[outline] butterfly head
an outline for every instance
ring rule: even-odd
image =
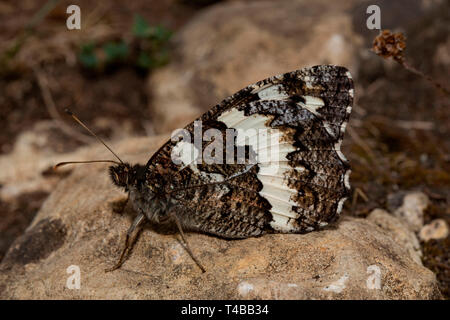
[[[85,129],[101,143],[116,157],[118,161],[110,160],[98,160],[76,161],[60,162],[54,166],[55,169],[61,166],[70,164],[91,163],[99,163],[104,162],[114,163],[115,165],[109,167],[110,176],[114,184],[125,189],[127,191],[129,190],[131,185],[137,185],[142,182],[145,175],[145,167],[140,165],[136,165],[132,166],[130,164],[123,162],[115,152],[99,137],[86,126],[77,116],[73,114],[70,110],[66,109],[66,113],[68,114]]]
[[[115,185],[119,187],[127,188],[129,181],[130,181],[131,167],[128,163],[120,163],[112,167],[111,165],[109,168],[109,173],[112,180]]]
[[[115,185],[119,187],[125,188],[126,191],[128,191],[132,185],[135,186],[142,182],[145,177],[145,167],[141,165],[136,165],[132,166],[127,163],[120,163],[109,167],[109,173],[112,180]]]

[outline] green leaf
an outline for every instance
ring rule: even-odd
[[[137,14],[134,18],[133,30],[133,34],[137,37],[144,38],[148,37],[150,33],[150,27],[146,20],[141,16]]]
[[[166,65],[169,61],[169,53],[167,49],[165,48],[161,50],[156,54],[153,56],[154,62],[153,67],[158,67]]]
[[[92,69],[96,68],[98,64],[98,60],[94,50],[95,49],[94,44],[90,43],[86,44],[81,47],[81,51],[78,56],[79,59],[81,63],[84,67]]]
[[[137,65],[141,68],[145,69],[149,69],[152,67],[153,67],[154,62],[153,61],[149,54],[145,52],[140,52],[139,57],[138,55]]]
[[[127,57],[128,53],[128,46],[125,42],[121,41],[122,42],[110,42],[106,43],[103,47],[103,49],[106,55],[106,61],[108,62],[112,62],[120,60],[124,60]]]
[[[168,41],[171,37],[172,36],[172,32],[168,29],[162,26],[157,26],[153,28],[152,29],[152,35],[155,39],[159,41],[164,42]]]
[[[147,69],[151,68],[153,64],[153,61],[149,54],[145,52],[140,52],[139,57],[138,55],[137,65],[142,68]]]

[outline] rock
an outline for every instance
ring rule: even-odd
[[[50,147],[48,142],[51,130],[55,129],[55,125],[50,121],[43,121],[38,123],[32,128],[20,134],[17,138],[12,151],[10,153],[0,155],[0,183],[2,187],[0,190],[0,199],[4,201],[10,201],[21,194],[39,191],[49,192],[52,190],[59,179],[56,174],[47,176],[42,173],[53,166],[57,158],[61,158],[61,155],[56,152]]]
[[[197,116],[230,95],[248,85],[273,75],[319,64],[334,64],[346,66],[356,78],[358,69],[357,53],[362,43],[361,37],[353,32],[351,18],[347,10],[354,1],[334,2],[322,1],[226,2],[209,7],[200,13],[178,32],[174,40],[174,56],[169,65],[152,73],[149,80],[149,89],[152,97],[151,108],[157,119],[164,119],[157,123],[157,132],[164,132],[183,127]]]
[[[432,239],[438,240],[441,239],[445,239],[449,234],[449,228],[445,220],[441,219],[436,219],[424,226],[423,226],[419,233],[419,236],[421,240],[426,242]]]
[[[117,203],[124,200],[126,195],[110,183],[105,163],[71,167],[72,173],[57,185],[26,232],[13,244],[0,265],[0,299],[7,299],[392,299],[437,299],[441,297],[434,274],[416,261],[410,249],[414,246],[401,223],[394,222],[394,226],[387,227],[379,221],[395,221],[396,217],[387,217],[382,211],[372,215],[372,219],[342,218],[338,224],[322,231],[305,234],[273,234],[255,238],[230,241],[207,235],[194,233],[187,234],[193,252],[206,268],[206,273],[202,273],[186,252],[175,234],[157,232],[157,228],[147,226],[141,233],[130,256],[121,269],[108,273],[103,271],[115,263],[122,248],[126,231],[135,213],[129,208],[122,214],[115,213],[113,209]],[[127,139],[112,146],[127,161],[144,163],[167,137]],[[102,158],[109,153],[97,146],[84,151],[93,158]],[[79,289],[69,289],[77,284],[77,270],[79,270]]]
[[[430,201],[427,195],[421,192],[414,192],[407,194],[403,199],[403,205],[394,211],[394,215],[406,221],[411,229],[416,232],[420,231],[424,223],[424,211],[428,206]]]
[[[67,135],[62,132],[54,121],[47,120],[37,122],[30,128],[20,133],[16,139],[13,148],[9,153],[0,155],[0,186],[0,199],[4,201],[8,201],[13,199],[24,193],[38,192],[47,192],[51,191],[60,179],[59,174],[52,174],[51,169],[53,165],[60,161],[80,159],[86,156],[85,152],[86,148],[78,148],[80,143],[73,139],[67,139]],[[79,151],[69,152],[64,149],[64,144],[70,145],[70,148]],[[96,142],[85,135],[86,140],[92,142]]]
[[[367,218],[370,222],[371,221],[383,229],[390,232],[393,239],[395,241],[400,245],[407,250],[411,258],[418,264],[422,264],[421,258],[422,254],[419,242],[414,232],[409,229],[409,225],[405,222],[393,216],[386,211],[381,209],[374,209]]]
[[[403,200],[404,198],[409,192],[405,190],[398,190],[400,191],[393,192],[388,194],[386,200],[386,210],[391,213],[398,209],[403,204]]]

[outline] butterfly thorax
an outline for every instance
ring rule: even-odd
[[[129,193],[130,201],[136,211],[144,214],[151,222],[158,223],[164,222],[168,216],[167,212],[169,201],[168,196],[157,190],[157,182],[153,183],[146,176],[146,167],[142,165],[138,164],[132,166],[127,163],[123,163],[109,168],[111,178],[114,184]]]

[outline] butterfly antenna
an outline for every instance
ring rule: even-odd
[[[68,164],[75,164],[92,163],[105,163],[105,162],[109,163],[120,164],[119,162],[111,160],[89,160],[87,161],[75,161],[61,162],[56,164],[56,165],[52,168],[56,170],[58,168],[62,166],[64,166]]]
[[[65,109],[65,112],[69,115],[78,123],[84,128],[101,143],[120,161],[123,165],[123,161],[120,158],[105,142],[87,127],[81,120],[68,109]]]

